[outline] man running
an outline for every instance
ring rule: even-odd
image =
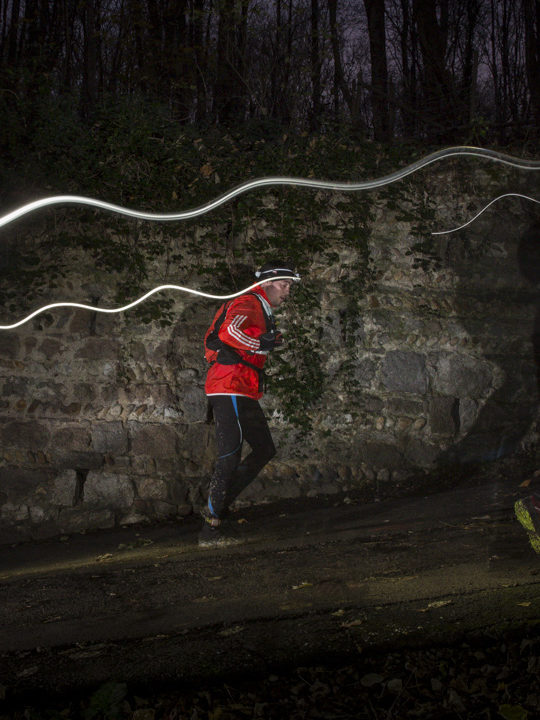
[[[221,523],[234,499],[251,483],[276,452],[267,421],[259,403],[263,393],[263,370],[268,354],[282,343],[282,335],[276,329],[273,313],[289,296],[291,285],[300,278],[288,262],[266,263],[255,275],[259,281],[267,281],[220,307],[205,337],[205,353],[210,365],[206,381],[205,390],[215,422],[217,457],[209,488],[208,504],[203,510],[204,525],[199,537],[199,547],[225,546],[239,541],[222,533]],[[242,448],[245,440],[252,449],[242,461]]]

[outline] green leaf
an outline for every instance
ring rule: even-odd
[[[501,716],[505,720],[527,720],[528,715],[528,711],[520,705],[514,705],[504,704],[498,707],[498,711]]]

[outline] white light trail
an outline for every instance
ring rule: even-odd
[[[535,203],[540,204],[540,200],[518,193],[506,193],[495,198],[491,201],[473,217],[462,225],[452,229],[432,232],[431,235],[438,235],[454,233],[468,226],[473,222],[491,206],[496,202],[504,198],[511,197],[518,197]]]
[[[139,298],[132,302],[124,306],[117,308],[103,308],[86,304],[71,302],[57,302],[41,307],[17,322],[5,325],[0,325],[0,330],[12,330],[26,323],[35,317],[50,310],[61,308],[75,308],[102,313],[112,314],[124,312],[133,308],[155,294],[159,292],[168,290],[179,291],[195,295],[201,297],[223,301],[237,297],[251,290],[256,287],[266,283],[284,279],[288,280],[299,281],[301,278],[293,278],[290,275],[286,276],[278,276],[256,282],[248,287],[235,293],[224,295],[217,295],[186,287],[173,284],[167,284],[159,286],[149,291]]]
[[[55,205],[86,205],[142,220],[167,222],[185,220],[197,217],[213,210],[241,194],[257,188],[286,185],[344,192],[368,190],[382,187],[402,179],[433,163],[452,157],[461,156],[481,158],[500,163],[523,170],[530,171],[540,170],[540,161],[522,159],[487,149],[465,146],[446,148],[433,153],[393,173],[372,180],[357,182],[340,182],[291,177],[265,177],[246,182],[205,204],[193,209],[170,214],[148,213],[123,207],[99,200],[81,196],[63,195],[44,198],[27,204],[5,215],[0,218],[0,228],[42,208]],[[19,327],[38,315],[53,309],[68,307],[109,314],[124,312],[143,302],[156,293],[167,290],[186,292],[201,297],[219,300],[231,299],[240,295],[261,284],[277,279],[292,279],[284,276],[256,283],[236,293],[225,295],[215,295],[182,286],[169,284],[156,287],[131,303],[118,308],[103,308],[76,302],[58,302],[49,304],[39,308],[22,319],[11,324],[0,325],[0,330],[10,330]],[[471,223],[493,203],[507,196],[517,196],[536,202],[540,201],[514,192],[497,197],[473,218],[463,225],[451,230],[434,232],[433,235],[455,232]]]
[[[393,173],[370,181],[354,182],[339,182],[290,177],[264,177],[243,183],[208,203],[193,209],[171,214],[148,213],[123,207],[103,201],[82,196],[63,195],[44,198],[25,205],[0,218],[0,228],[24,216],[47,206],[72,204],[79,205],[87,205],[138,219],[164,222],[185,220],[200,216],[213,210],[243,193],[257,188],[284,185],[347,192],[374,189],[397,181],[435,162],[454,156],[469,156],[486,159],[529,171],[540,170],[540,161],[525,160],[491,150],[464,146],[447,148],[433,153]]]

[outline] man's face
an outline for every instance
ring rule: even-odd
[[[267,283],[264,286],[266,294],[270,303],[273,307],[278,307],[286,300],[289,295],[290,289],[293,283],[293,280],[283,279]]]

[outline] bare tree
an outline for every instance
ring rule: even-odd
[[[371,68],[371,101],[373,120],[374,136],[377,141],[388,141],[390,137],[389,96],[388,72],[386,50],[385,13],[385,0],[364,0],[367,16],[370,48]]]
[[[500,142],[540,119],[540,0],[273,0],[0,0],[0,87],[32,102],[30,98],[77,93],[82,116],[90,118],[104,91],[119,97],[135,93],[165,103],[178,121],[201,123],[211,120],[222,123],[269,115],[284,124],[315,129],[324,123],[328,106],[333,106],[334,118],[363,133],[367,124],[372,124],[375,139],[387,142],[397,134],[443,142],[469,138],[476,122],[499,132]]]
[[[320,21],[319,4],[318,0],[311,0],[311,33],[310,37],[311,43],[311,77],[312,105],[310,121],[311,129],[316,129],[319,122],[321,111],[321,61],[319,36],[320,32]]]
[[[456,127],[456,93],[454,79],[446,66],[446,55],[448,39],[448,0],[413,0],[414,18],[418,30],[423,66],[423,116],[424,126],[437,141],[445,141],[454,139]]]
[[[540,126],[540,0],[522,0],[525,28],[525,47],[526,69],[529,90],[533,117],[537,130]]]
[[[400,5],[402,17],[402,25],[400,35],[400,51],[402,68],[401,77],[401,84],[403,89],[400,100],[401,116],[405,135],[414,135],[416,131],[418,110],[417,91],[418,80],[417,76],[418,60],[418,37],[417,30],[412,18],[412,11],[410,7],[410,0],[400,0]]]
[[[245,52],[247,36],[247,24],[249,0],[221,0],[219,6],[218,33],[216,63],[216,76],[214,88],[214,117],[218,122],[226,123],[232,120],[243,119],[245,111],[245,100],[247,93],[245,74]]]
[[[349,111],[353,127],[358,127],[358,122],[357,105],[354,101],[353,95],[345,79],[341,54],[341,49],[337,22],[338,0],[328,0],[330,35],[334,67],[333,89],[334,103],[334,109],[336,116],[338,115],[339,101],[339,93],[341,93]]]
[[[204,21],[205,15],[204,0],[191,0],[190,19],[191,45],[193,49],[193,61],[194,65],[196,93],[195,102],[194,117],[196,122],[200,122],[204,120],[207,114],[208,93],[208,41],[205,35],[205,26]],[[211,12],[209,11],[207,15],[207,21],[210,22]]]
[[[81,116],[85,119],[89,119],[95,110],[97,101],[98,89],[98,13],[95,0],[87,0],[83,6],[82,11],[82,25],[84,34],[83,67],[80,108]]]
[[[20,0],[13,0],[11,7],[11,11],[9,25],[9,30],[7,34],[7,61],[9,65],[15,65],[18,58],[18,53],[20,22]],[[6,15],[8,11],[6,5]]]

